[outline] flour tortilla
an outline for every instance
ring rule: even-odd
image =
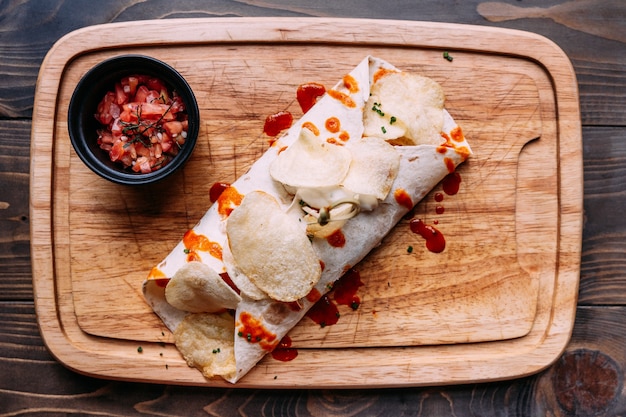
[[[396,162],[374,174],[376,181],[349,179],[349,173],[337,184],[324,188],[308,188],[303,184],[283,184],[269,174],[280,152],[297,141],[304,126],[316,126],[320,140],[337,139],[337,133],[325,130],[325,121],[332,117],[339,119],[346,140],[337,144],[349,151],[365,136],[369,140],[382,140],[391,143],[400,138],[380,137],[375,124],[381,123],[379,111],[373,118],[368,103],[374,82],[402,72],[381,59],[368,56],[347,77],[351,83],[341,81],[325,95],[254,163],[250,170],[231,185],[242,196],[255,192],[262,192],[273,197],[280,209],[307,233],[306,214],[301,208],[300,196],[305,196],[305,206],[314,213],[328,203],[332,205],[338,198],[356,202],[361,210],[353,217],[342,222],[340,227],[347,243],[340,249],[333,247],[322,237],[311,237],[311,248],[324,267],[314,287],[320,294],[325,294],[333,283],[368,254],[410,209],[395,200],[394,191],[403,190],[415,205],[451,171],[471,154],[471,149],[450,114],[442,107],[430,126],[441,131],[435,134],[430,131],[428,138],[410,137],[411,145],[405,146],[406,138],[415,134],[402,130],[403,139],[393,147]],[[189,365],[200,369],[207,378],[219,376],[232,383],[239,381],[301,320],[313,303],[305,297],[296,300],[301,309],[288,308],[286,303],[274,299],[254,283],[236,263],[226,233],[228,218],[218,212],[214,204],[193,229],[196,234],[202,235],[224,247],[222,258],[201,253],[201,261],[218,272],[240,275],[237,279],[253,287],[241,291],[241,300],[234,311],[232,339],[235,368],[218,371],[226,361],[214,364],[206,363],[207,352],[193,352],[199,348],[177,330],[183,321],[208,322],[203,317],[174,308],[166,302],[158,276],[171,277],[188,262],[182,240],[153,270],[143,287],[146,300],[169,329],[185,342],[176,344],[186,358],[201,357],[198,361],[188,360]],[[379,92],[377,97],[385,108],[388,126],[392,126],[399,120],[405,125],[411,125],[410,117],[401,111],[392,124],[390,112],[399,105]],[[244,321],[253,319],[272,337],[262,341],[252,340],[243,333]],[[205,332],[213,349],[222,332],[218,329],[214,332]],[[365,151],[366,162],[355,163],[355,172],[372,161],[371,152]],[[430,85],[430,80],[412,80],[421,86]],[[421,113],[436,113],[436,109],[428,108]],[[251,290],[258,291],[255,296],[246,295]],[[369,182],[377,183],[371,188],[366,188]],[[194,327],[185,322],[184,327]],[[355,150],[353,158],[360,153]]]

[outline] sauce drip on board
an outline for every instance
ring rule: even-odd
[[[360,297],[357,294],[359,288],[364,285],[360,278],[360,273],[355,269],[351,267],[340,279],[335,282],[331,291],[325,295],[307,312],[306,316],[322,327],[332,325],[337,323],[340,316],[338,305],[345,305],[349,307],[353,310],[357,310],[361,303]]]
[[[298,351],[296,348],[292,348],[292,340],[287,334],[278,344],[271,354],[274,359],[279,361],[286,362],[290,361],[294,359],[298,356]]]
[[[410,222],[410,227],[411,231],[420,235],[426,240],[426,246],[428,250],[434,253],[438,253],[442,252],[445,248],[446,244],[444,235],[437,229],[434,226],[425,224],[421,219],[412,219]]]
[[[321,299],[305,314],[308,317],[323,328],[327,326],[336,324],[340,316],[337,306],[329,297],[328,295],[323,295]]]
[[[427,225],[423,220],[414,218],[413,215],[408,215],[409,225],[411,231],[423,237],[426,241],[426,246],[428,250],[434,253],[441,253],[445,248],[446,244],[444,235],[438,229],[431,225]],[[457,171],[452,171],[444,177],[441,184],[443,192],[436,192],[434,195],[435,202],[442,203],[444,199],[444,194],[451,196],[456,195],[460,188],[461,176]],[[443,204],[437,204],[435,207],[435,213],[441,215],[445,213],[445,208]],[[454,140],[462,140],[462,132],[457,132]],[[435,225],[439,223],[437,219],[432,223]],[[461,134],[461,139],[457,136]]]
[[[209,195],[211,203],[213,203],[217,201],[220,196],[230,185],[231,184],[220,182],[215,182],[211,187],[209,193]]]
[[[458,172],[454,171],[445,176],[442,182],[443,191],[448,195],[456,195],[460,189],[461,177]]]
[[[296,95],[297,100],[304,114],[316,103],[319,98],[324,95],[326,91],[325,87],[321,84],[312,82],[313,83],[306,83],[301,85],[297,88]]]
[[[361,302],[360,298],[357,294],[359,287],[364,285],[360,278],[360,274],[356,269],[352,268],[335,283],[333,289],[333,299],[340,305],[345,305],[355,310],[360,306]]]
[[[263,132],[269,136],[274,137],[278,135],[282,131],[291,127],[293,121],[293,117],[291,113],[287,111],[280,111],[280,112],[267,116],[264,125]]]

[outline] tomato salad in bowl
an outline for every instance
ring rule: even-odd
[[[108,91],[99,104],[95,117],[104,127],[98,131],[98,142],[101,148],[109,153],[111,161],[120,163],[135,172],[147,173],[160,169],[173,159],[184,144],[187,136],[188,121],[183,100],[174,92],[169,92],[164,82],[158,78],[144,75],[131,75],[123,78],[115,84],[114,91]]]
[[[68,130],[73,147],[80,158],[93,172],[115,183],[132,185],[152,183],[169,175],[180,168],[190,156],[195,146],[199,129],[199,110],[194,94],[186,80],[172,67],[154,58],[140,55],[123,55],[106,60],[95,66],[82,77],[73,93],[68,110]]]

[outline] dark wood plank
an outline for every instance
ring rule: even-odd
[[[579,321],[568,349],[554,365],[534,376],[496,383],[459,386],[378,390],[296,390],[290,391],[223,389],[167,386],[103,380],[79,375],[65,368],[51,357],[39,336],[34,309],[31,303],[0,303],[0,415],[36,415],[44,409],[52,415],[78,413],[85,415],[114,415],[135,416],[144,415],[199,416],[203,415],[224,416],[254,415],[259,416],[344,416],[439,416],[479,415],[484,416],[518,416],[619,415],[626,412],[626,397],[622,391],[623,377],[619,364],[626,362],[626,353],[622,348],[626,343],[625,307],[579,307],[577,316]]]
[[[32,300],[32,283],[30,267],[29,191],[30,141],[30,128],[31,124],[29,120],[1,120],[0,125],[0,269],[2,277],[0,281],[0,300]]]
[[[395,5],[376,0],[346,1],[321,0],[317,2],[269,0],[263,2],[220,0],[208,3],[197,0],[135,2],[124,0],[105,2],[87,2],[79,0],[28,2],[5,0],[0,8],[0,21],[4,23],[0,39],[1,52],[0,72],[5,75],[0,81],[0,117],[31,117],[35,83],[40,63],[53,43],[65,34],[77,28],[102,23],[146,19],[188,17],[267,16],[327,16],[438,21],[506,27],[534,32],[547,37],[561,46],[571,59],[578,75],[584,123],[591,125],[626,125],[626,91],[623,87],[626,83],[626,36],[619,29],[626,11],[626,3],[620,0],[546,1],[533,0],[502,8],[503,3],[474,0],[455,3],[454,7],[438,0],[426,0],[418,2],[399,2]]]
[[[607,128],[595,127],[583,129],[584,196],[585,222],[583,232],[583,244],[579,304],[594,304],[598,305],[617,304],[626,304],[626,277],[624,273],[626,266],[626,222],[624,216],[624,207],[626,207],[626,183],[623,179],[626,175],[626,128]]]

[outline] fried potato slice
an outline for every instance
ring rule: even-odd
[[[227,272],[231,279],[240,291],[242,295],[254,300],[260,300],[269,299],[269,296],[259,288],[244,274],[242,272],[236,264],[227,244],[223,251],[223,255],[222,259],[224,263]]]
[[[348,172],[352,158],[350,152],[343,147],[323,141],[307,128],[302,128],[298,139],[290,146],[279,154],[270,166],[270,175],[275,180],[294,190],[298,188],[308,187],[309,188],[335,186],[341,182]]]
[[[414,74],[402,72],[388,72],[372,86],[370,96],[364,110],[364,136],[380,136],[394,145],[410,145],[429,144],[438,145],[442,142],[441,133],[443,125],[443,110],[445,98],[442,87],[432,79]]]
[[[241,297],[210,267],[200,262],[190,262],[181,267],[170,280],[167,285],[165,291],[165,296],[168,303],[178,309],[194,313],[207,312],[217,312],[226,309],[235,309],[241,300]]]
[[[226,229],[230,250],[236,265],[253,283],[274,300],[286,302],[295,301],[307,295],[318,281],[321,275],[321,266],[318,257],[313,249],[304,229],[297,221],[283,212],[274,197],[264,192],[254,191],[245,196],[241,205],[234,210],[227,221]]]
[[[384,200],[391,189],[394,180],[398,174],[400,163],[400,156],[394,147],[381,138],[375,137],[364,137],[350,143],[350,150],[353,157],[353,160],[348,173],[342,183],[344,187],[355,193],[374,196],[379,200]]]
[[[189,366],[199,369],[205,377],[210,378],[217,376],[221,376],[225,378],[233,378],[236,374],[236,366],[234,350],[234,319],[230,314],[226,313],[217,314],[209,313],[188,314],[174,331],[175,344]]]

